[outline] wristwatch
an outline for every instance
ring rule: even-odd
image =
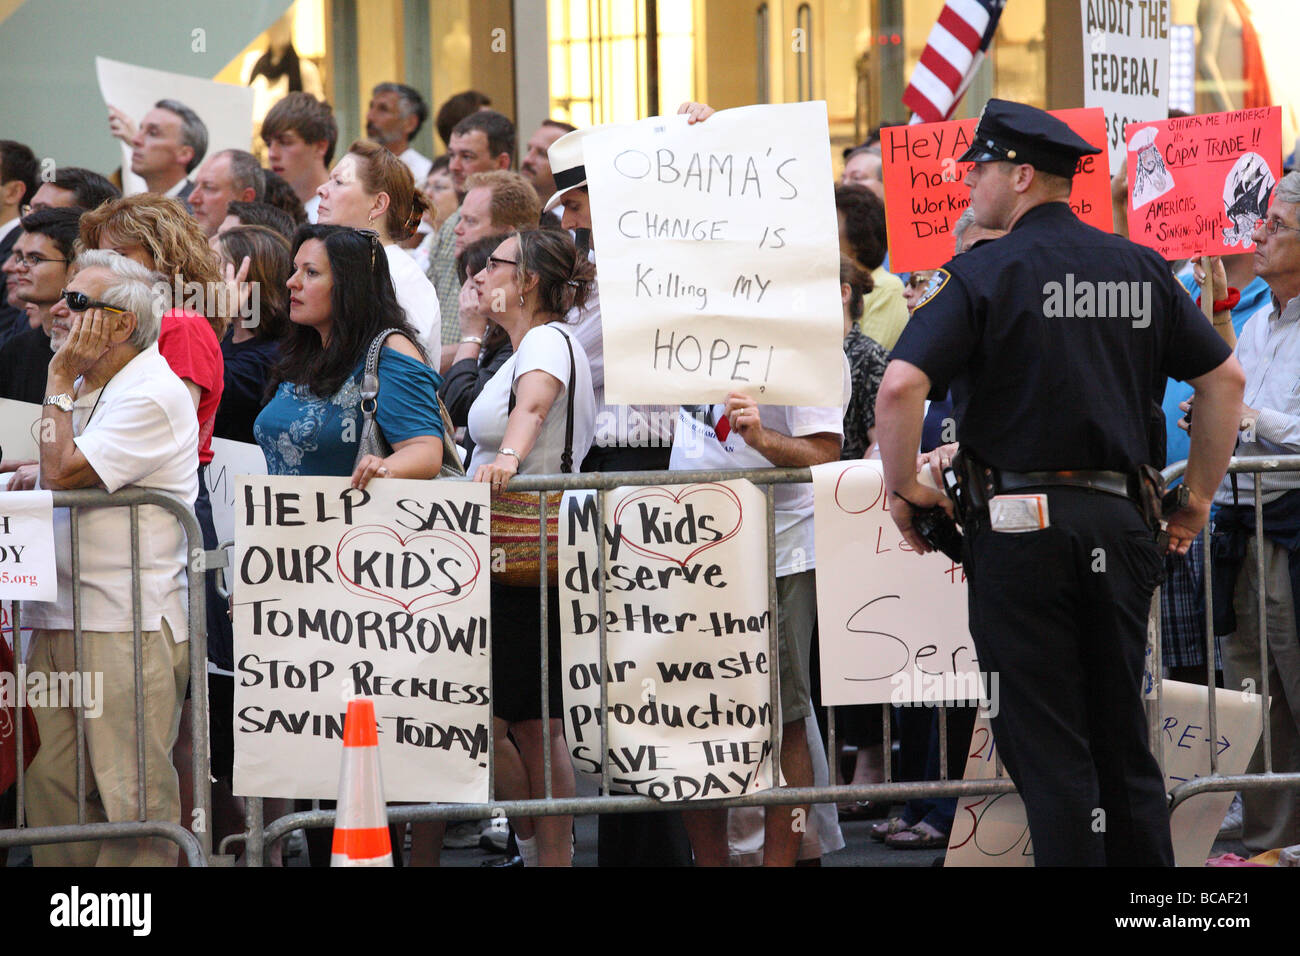
[[[72,395],[67,392],[48,396],[44,400],[44,405],[53,405],[63,412],[72,413],[74,406],[74,399]]]
[[[460,340],[462,344],[474,344],[481,347],[483,344],[482,338],[478,336],[465,336]]]
[[[519,454],[514,449],[506,447],[499,449],[498,455],[508,455],[516,458],[517,468],[521,465],[521,459]]]

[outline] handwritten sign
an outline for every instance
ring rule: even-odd
[[[883,171],[891,269],[898,272],[936,268],[953,257],[952,227],[969,204],[969,190],[962,182],[973,164],[956,161],[969,147],[978,120],[972,119],[891,127],[882,130]],[[1071,208],[1083,222],[1110,231],[1112,227],[1105,122],[1101,109],[1070,109],[1051,112],[1089,143],[1103,151],[1101,155],[1083,157],[1077,165],[1070,202]]]
[[[963,568],[941,554],[918,556],[903,539],[890,516],[881,463],[877,460],[858,460],[813,466],[815,548],[817,556],[817,597],[822,680],[822,703],[828,706],[868,703],[904,703],[979,699],[994,691],[992,674],[986,683],[980,674],[967,624],[967,592]]]
[[[600,581],[595,500],[591,494],[566,495],[561,511],[559,563],[566,734],[577,771],[600,776],[600,683],[608,681],[608,750],[613,791],[676,801],[737,796],[771,787],[770,734],[778,714],[768,692],[772,660],[766,562],[753,560],[766,546],[765,498],[751,483],[742,481],[696,485],[618,489],[607,494],[604,538],[608,577]],[[598,588],[605,588],[608,660],[600,663]]]
[[[279,797],[324,798],[336,796],[347,699],[358,694],[375,700],[385,794],[389,801],[487,801],[490,701],[488,552],[489,526],[488,487],[465,482],[374,480],[363,490],[351,489],[347,478],[239,477],[236,482],[235,615],[235,792]]]
[[[0,600],[17,600],[52,602],[57,600],[57,575],[54,544],[52,494],[47,491],[16,491],[0,493]]]
[[[1198,776],[1208,775],[1211,748],[1217,754],[1219,774],[1243,774],[1260,736],[1259,703],[1236,691],[1216,690],[1217,737],[1209,738],[1206,687],[1166,680],[1162,683],[1162,719],[1161,730],[1167,791]],[[1033,849],[1023,803],[1017,792],[997,795],[959,798],[944,866],[1033,866]],[[1206,862],[1232,797],[1232,792],[1201,794],[1179,805],[1171,816],[1171,833],[1176,865],[1200,867]],[[980,716],[974,726],[964,780],[985,780],[998,778],[995,741],[987,718]]]
[[[839,296],[839,255],[825,102],[806,102],[724,110],[693,126],[681,115],[659,117],[594,133],[584,140],[584,161],[590,191],[603,321],[606,399],[611,404],[720,403],[732,391],[745,391],[762,403],[838,407],[840,384],[824,374],[842,351],[842,309]]]
[[[7,399],[0,399],[0,447],[3,451],[2,458],[13,460],[37,460],[39,456],[39,438],[43,409],[39,405]]]
[[[213,458],[204,473],[218,544],[234,539],[236,477],[240,475],[266,475],[265,456],[258,445],[214,437],[211,441]]]
[[[1249,252],[1255,247],[1251,235],[1260,219],[1265,218],[1274,189],[1281,176],[1281,107],[1269,107],[1224,113],[1206,114],[1126,126],[1125,133],[1128,155],[1128,221],[1131,240],[1150,247],[1168,259]]]
[[[1166,118],[1170,67],[1169,40],[1170,0],[1150,0],[1140,5],[1092,0],[1080,0],[1083,29],[1084,106],[1101,108],[1104,112],[1110,161],[1110,175],[1117,173],[1124,159],[1124,129],[1128,124]]]

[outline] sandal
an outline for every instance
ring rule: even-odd
[[[923,821],[911,827],[884,837],[884,841],[887,846],[897,849],[927,849],[946,848],[949,838],[947,834],[942,833],[932,826]]]
[[[872,825],[869,830],[869,834],[872,840],[883,842],[890,836],[904,831],[910,828],[902,816],[891,818],[883,822]]]

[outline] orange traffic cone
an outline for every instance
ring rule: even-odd
[[[363,698],[354,698],[349,701],[346,715],[338,800],[330,866],[368,866],[391,867],[393,863],[380,768],[376,722],[373,701]]]

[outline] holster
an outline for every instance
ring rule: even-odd
[[[1160,471],[1148,464],[1139,465],[1135,498],[1144,520],[1152,531],[1159,532],[1163,511],[1163,503],[1166,493],[1165,481]]]

